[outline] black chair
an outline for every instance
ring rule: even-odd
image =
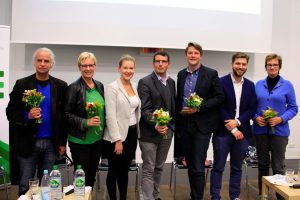
[[[105,171],[107,172],[109,168],[108,161],[106,158],[101,158],[99,163],[97,172],[96,177],[96,185],[97,189],[96,194],[96,199],[99,199],[97,198],[97,194],[100,190],[101,182],[100,174],[101,176],[101,171]],[[140,168],[140,164],[133,160],[129,168],[129,172],[135,172],[135,187],[136,197],[138,197],[139,193],[139,180]]]
[[[247,199],[249,199],[249,184],[248,175],[248,171],[250,167],[253,168],[258,168],[258,160],[257,156],[256,147],[252,146],[248,146],[248,149],[246,153],[246,157],[245,157],[243,162],[244,166],[245,174],[245,183],[246,187]]]
[[[4,183],[0,186],[2,190],[2,188],[4,188],[6,193],[6,200],[10,199],[8,197],[8,183],[6,183],[7,179],[7,175],[5,169],[2,167],[0,167],[0,177],[2,178],[3,182]]]
[[[184,157],[177,157],[179,158],[174,158],[174,160],[171,165],[170,179],[169,188],[172,192],[172,179],[173,181],[174,188],[173,193],[173,199],[176,199],[176,189],[177,179],[176,172],[177,174],[177,169],[187,169],[187,166],[185,162]],[[205,174],[205,188],[206,186],[206,185],[210,171],[213,165],[212,161],[211,160],[207,160],[205,164],[206,171]],[[173,178],[174,175],[174,180]]]
[[[66,154],[65,154],[61,156],[60,156],[56,159],[55,164],[59,166],[57,167],[61,170],[66,169],[67,177],[67,185],[70,185],[70,169],[72,165],[73,167],[73,162],[71,158]],[[72,182],[71,184],[73,184]]]

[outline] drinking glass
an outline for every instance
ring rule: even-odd
[[[292,169],[286,169],[286,181],[289,183],[293,183],[294,179],[294,170]]]
[[[29,187],[31,199],[39,199],[40,197],[39,183],[39,179],[37,178],[32,178],[30,179],[29,180]]]

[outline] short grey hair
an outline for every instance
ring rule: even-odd
[[[52,50],[46,47],[41,47],[43,48],[39,48],[33,53],[32,60],[33,64],[36,60],[36,58],[38,53],[43,51],[49,53],[50,57],[50,62],[53,67],[55,63],[55,56]]]

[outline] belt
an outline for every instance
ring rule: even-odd
[[[130,126],[129,127],[129,128],[134,129],[138,126],[135,124]]]

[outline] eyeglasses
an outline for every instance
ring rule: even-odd
[[[169,62],[166,60],[155,60],[154,62],[159,64],[161,61],[163,64],[167,64]]]
[[[280,65],[278,64],[267,64],[267,67],[278,67]]]
[[[82,65],[79,65],[84,68],[91,67],[89,68],[94,67],[95,67],[95,64],[86,64]]]

